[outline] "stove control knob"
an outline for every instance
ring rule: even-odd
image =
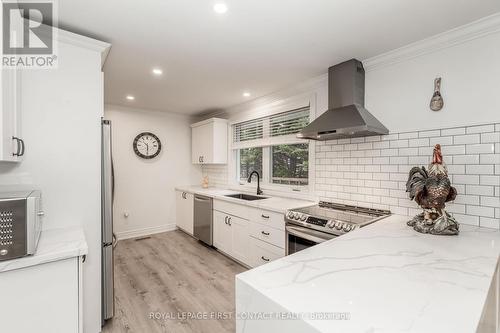
[[[342,222],[338,221],[336,222],[335,223],[335,227],[337,230],[341,230],[342,228]]]
[[[293,218],[294,214],[293,212],[289,212],[288,214],[288,218],[291,219]]]
[[[344,232],[348,232],[351,231],[351,225],[347,224],[346,223],[343,227]]]
[[[296,220],[300,219],[300,217],[299,213],[294,213],[294,217],[292,217]]]
[[[307,220],[307,216],[303,214],[302,214],[300,218],[301,221],[306,221]]]
[[[328,221],[326,225],[327,227],[332,228],[333,228],[335,223],[333,222],[335,221]]]

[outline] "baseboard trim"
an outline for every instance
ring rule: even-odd
[[[161,226],[151,227],[136,229],[125,231],[117,232],[115,233],[117,238],[117,240],[122,240],[139,237],[165,232],[176,230],[176,226],[174,222],[170,224],[162,225]]]

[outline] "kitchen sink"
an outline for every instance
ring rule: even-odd
[[[267,197],[258,196],[246,194],[239,193],[237,194],[226,195],[224,196],[242,200],[251,201],[258,200],[267,199]]]

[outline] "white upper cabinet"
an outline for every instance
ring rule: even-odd
[[[228,146],[228,125],[227,120],[216,118],[211,119],[196,123],[191,125],[192,129],[192,164],[227,164]]]
[[[1,69],[0,72],[1,77],[0,82],[1,86],[0,88],[1,108],[0,145],[0,161],[17,162],[21,160],[25,152],[26,148],[21,133],[21,116],[20,112],[21,108],[21,77],[20,69]]]

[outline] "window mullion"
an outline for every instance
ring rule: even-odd
[[[262,155],[263,160],[262,171],[263,173],[262,178],[263,184],[269,185],[270,183],[270,177],[272,165],[270,164],[272,163],[270,153],[271,149],[268,145],[267,147],[263,147],[263,157]]]

